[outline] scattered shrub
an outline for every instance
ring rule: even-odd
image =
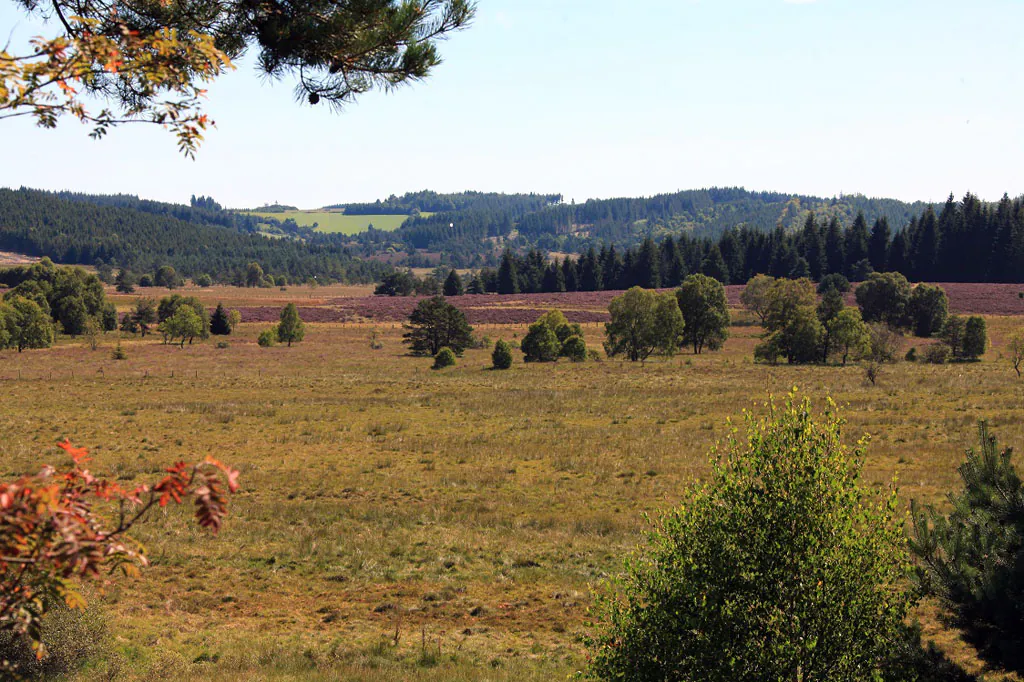
[[[270,347],[276,345],[278,340],[277,325],[261,332],[258,338],[258,345],[262,347]]]
[[[226,341],[221,341],[216,344],[216,348],[219,349],[225,349],[229,348],[229,343]]]
[[[573,335],[566,339],[561,348],[561,355],[568,358],[573,362],[584,362],[587,358],[587,348],[584,339],[579,336]]]
[[[115,360],[123,360],[127,359],[127,354],[119,341],[117,345],[113,350],[111,354],[111,358]]]
[[[456,364],[456,357],[454,352],[448,347],[444,347],[434,356],[434,363],[431,369],[438,370],[453,366]]]
[[[904,358],[906,362],[917,362],[917,352],[916,347],[911,347],[907,352]]]
[[[510,345],[503,340],[498,340],[494,348],[492,355],[492,362],[495,369],[503,370],[511,368],[513,359]]]
[[[931,364],[943,364],[948,363],[952,356],[952,351],[946,343],[940,342],[931,345],[926,348],[924,352],[924,362]]]
[[[986,323],[984,318],[980,316],[972,316],[966,320],[963,347],[963,354],[965,358],[975,360],[980,358],[986,352],[988,345],[988,340]]]
[[[526,362],[554,362],[558,359],[561,349],[556,333],[550,327],[542,321],[538,321],[530,326],[528,334],[524,337],[521,346]]]

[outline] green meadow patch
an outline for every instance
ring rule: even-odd
[[[355,234],[367,231],[370,225],[379,230],[388,231],[393,231],[397,229],[407,220],[409,216],[380,214],[368,215],[347,215],[338,211],[308,211],[300,210],[277,213],[263,212],[249,212],[254,215],[281,220],[294,219],[298,225],[311,227],[316,223],[318,231],[329,233]],[[426,216],[431,214],[421,214]]]

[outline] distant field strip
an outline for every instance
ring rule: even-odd
[[[316,222],[318,231],[332,233],[354,234],[366,231],[371,223],[375,229],[386,231],[394,231],[404,223],[408,216],[379,214],[371,215],[347,215],[343,213],[331,211],[287,211],[282,213],[254,212],[249,213],[262,217],[272,218],[282,221],[292,218],[301,226],[313,226]]]

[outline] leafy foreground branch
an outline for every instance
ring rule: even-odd
[[[850,453],[841,440],[842,421],[830,400],[820,418],[812,413],[810,403],[791,394],[781,407],[770,401],[763,419],[746,414],[747,439],[739,440],[734,429],[721,451],[714,452],[712,480],[691,490],[681,507],[663,517],[650,535],[647,547],[626,561],[624,574],[598,599],[596,633],[588,641],[594,656],[583,677],[607,680],[761,680],[826,681],[971,679],[933,650],[921,649],[919,632],[904,625],[913,600],[910,588],[911,565],[895,486],[876,497],[860,481],[866,442],[860,441]]]
[[[210,457],[191,466],[181,461],[168,468],[166,476],[154,485],[141,485],[129,491],[110,481],[96,477],[83,467],[88,462],[87,451],[66,441],[58,444],[72,458],[73,466],[63,473],[48,465],[36,475],[0,485],[0,631],[29,637],[39,657],[45,655],[40,629],[43,615],[61,601],[73,609],[86,606],[74,579],[95,577],[101,572],[119,569],[130,575],[148,563],[141,545],[127,534],[135,524],[143,520],[153,507],[193,500],[198,525],[217,533],[227,512],[227,494],[238,490],[238,472]]]
[[[121,23],[103,27],[98,19],[73,16],[67,21],[68,35],[52,39],[34,38],[31,54],[15,55],[0,50],[0,119],[29,116],[43,128],[54,128],[62,115],[69,114],[92,126],[91,137],[103,137],[110,128],[126,122],[140,121],[165,126],[177,136],[179,150],[192,157],[210,122],[201,109],[205,92],[200,85],[215,78],[232,66],[228,56],[216,47],[212,38],[193,30],[182,30],[166,27],[144,34]],[[87,109],[84,94],[109,95],[118,88],[126,94],[119,109],[104,108],[98,112]]]

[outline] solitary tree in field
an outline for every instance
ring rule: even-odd
[[[210,333],[213,335],[230,335],[232,331],[232,327],[228,313],[221,302],[219,303],[210,319]]]
[[[297,93],[312,105],[324,101],[339,108],[374,88],[388,90],[423,79],[441,62],[436,42],[469,24],[476,9],[470,0],[375,0],[369,3],[316,0],[287,4],[242,1],[182,0],[174,2],[54,0],[45,4],[32,0],[15,1],[26,13],[50,19],[57,35],[36,40],[23,54],[0,53],[0,118],[31,116],[41,127],[52,128],[65,113],[93,126],[93,135],[100,138],[112,127],[132,121],[166,126],[176,137],[181,151],[193,155],[211,121],[202,110],[206,84],[231,68],[231,61],[248,52],[256,55],[259,71],[272,77],[295,76]],[[97,96],[109,106],[98,111],[89,107]]]
[[[156,273],[154,279],[156,286],[161,286],[169,289],[173,289],[178,287],[180,283],[180,279],[175,269],[169,265],[164,265],[159,268]]]
[[[598,600],[599,630],[590,642],[593,654],[589,675],[600,680],[689,681],[775,680],[849,682],[885,679],[893,649],[904,637],[903,625],[911,600],[906,587],[910,566],[895,489],[879,496],[860,480],[865,446],[860,442],[851,454],[844,445],[835,405],[829,402],[823,415],[815,416],[808,401],[790,396],[783,406],[769,402],[767,415],[759,420],[748,414],[745,439],[731,434],[713,460],[712,480],[689,491],[681,507],[661,519],[645,548],[630,558],[615,590]]]
[[[155,508],[192,500],[199,525],[217,533],[227,512],[227,492],[237,491],[238,472],[209,457],[190,467],[184,461],[172,465],[160,482],[123,489],[115,482],[97,477],[84,467],[88,460],[86,451],[66,441],[59,444],[73,460],[71,469],[42,468],[39,474],[0,484],[0,631],[28,636],[42,655],[40,626],[43,614],[60,601],[75,609],[86,605],[76,582],[120,569],[131,572],[148,563],[140,545],[128,533]],[[4,662],[0,651],[0,671]]]
[[[461,355],[472,343],[472,329],[467,322],[464,313],[454,306],[448,303],[440,296],[421,300],[411,315],[406,326],[407,332],[403,335],[404,343],[409,344],[411,350],[414,354],[435,356],[442,347],[448,347],[457,355]]]
[[[630,360],[644,362],[648,357],[656,352],[671,354],[680,349],[684,328],[684,321],[675,296],[668,292],[661,294],[656,291],[634,287],[623,294],[613,299],[609,306],[610,321],[605,325],[606,337],[605,349],[608,356],[624,355]]]
[[[724,286],[717,280],[702,274],[689,275],[675,294],[684,320],[684,342],[692,345],[695,354],[699,354],[706,348],[712,350],[719,350],[727,337],[730,320]]]
[[[990,665],[1011,672],[1024,673],[1024,517],[1024,484],[1012,461],[1012,449],[1001,450],[983,422],[979,427],[980,451],[968,450],[966,462],[958,469],[963,485],[961,490],[948,496],[953,509],[946,515],[931,508],[912,505],[914,537],[911,547],[923,562],[920,581],[926,593],[938,597],[947,623],[958,629],[965,640],[977,649],[980,658]]]
[[[510,369],[513,359],[510,345],[506,341],[499,339],[496,343],[492,355],[492,363],[494,368],[500,370]]]
[[[277,332],[278,339],[281,343],[285,343],[290,347],[293,342],[300,342],[304,339],[305,326],[299,315],[297,308],[294,303],[288,303],[281,312]]]

